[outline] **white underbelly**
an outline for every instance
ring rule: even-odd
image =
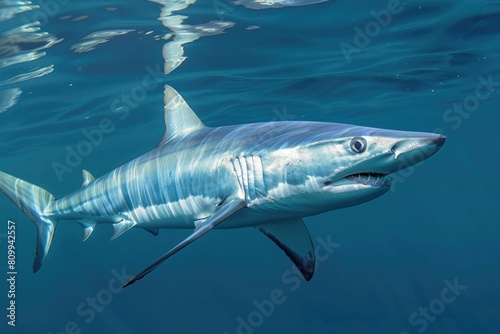
[[[185,199],[161,204],[146,206],[139,206],[129,212],[125,213],[130,219],[138,223],[139,227],[157,228],[194,228],[196,221],[204,220],[211,216],[215,211],[221,199],[200,195],[196,196],[190,196]]]

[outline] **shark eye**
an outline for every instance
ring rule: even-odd
[[[360,137],[356,137],[352,139],[350,145],[351,150],[356,153],[362,153],[366,150],[367,144],[366,140],[364,138]]]

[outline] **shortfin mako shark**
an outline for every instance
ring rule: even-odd
[[[293,121],[258,123],[218,127],[206,127],[180,95],[171,86],[165,86],[164,111],[166,131],[158,146],[153,150],[96,179],[88,171],[83,171],[83,183],[79,190],[58,200],[46,190],[0,171],[0,190],[34,222],[37,228],[37,243],[33,268],[35,273],[40,269],[48,253],[58,222],[62,220],[75,220],[84,228],[84,240],[90,236],[97,224],[114,224],[114,239],[132,228],[142,228],[156,235],[161,228],[193,229],[193,233],[126,283],[125,287],[144,277],[167,259],[211,230],[248,227],[254,227],[278,245],[295,264],[307,281],[311,279],[315,269],[315,255],[313,243],[302,218],[366,202],[387,192],[391,187],[390,174],[420,162],[436,153],[445,142],[445,137],[439,134],[388,130],[333,123]]]

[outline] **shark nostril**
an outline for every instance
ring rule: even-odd
[[[394,156],[395,159],[397,159],[400,153],[399,151],[398,153],[397,147],[398,149],[398,145],[394,145],[391,149],[390,151]]]
[[[397,142],[392,145],[394,146],[392,146],[390,151],[392,152],[390,153],[396,154],[398,150],[401,146],[401,142]]]

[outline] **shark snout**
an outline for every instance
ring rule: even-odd
[[[414,137],[399,139],[393,146],[391,150],[394,156],[394,158],[400,162],[398,169],[402,169],[419,163],[427,159],[436,153],[444,144],[446,140],[445,136],[438,134],[422,134],[422,135]]]
[[[433,139],[434,144],[438,146],[439,148],[445,143],[446,139],[446,137],[442,135],[439,135],[437,138]]]

